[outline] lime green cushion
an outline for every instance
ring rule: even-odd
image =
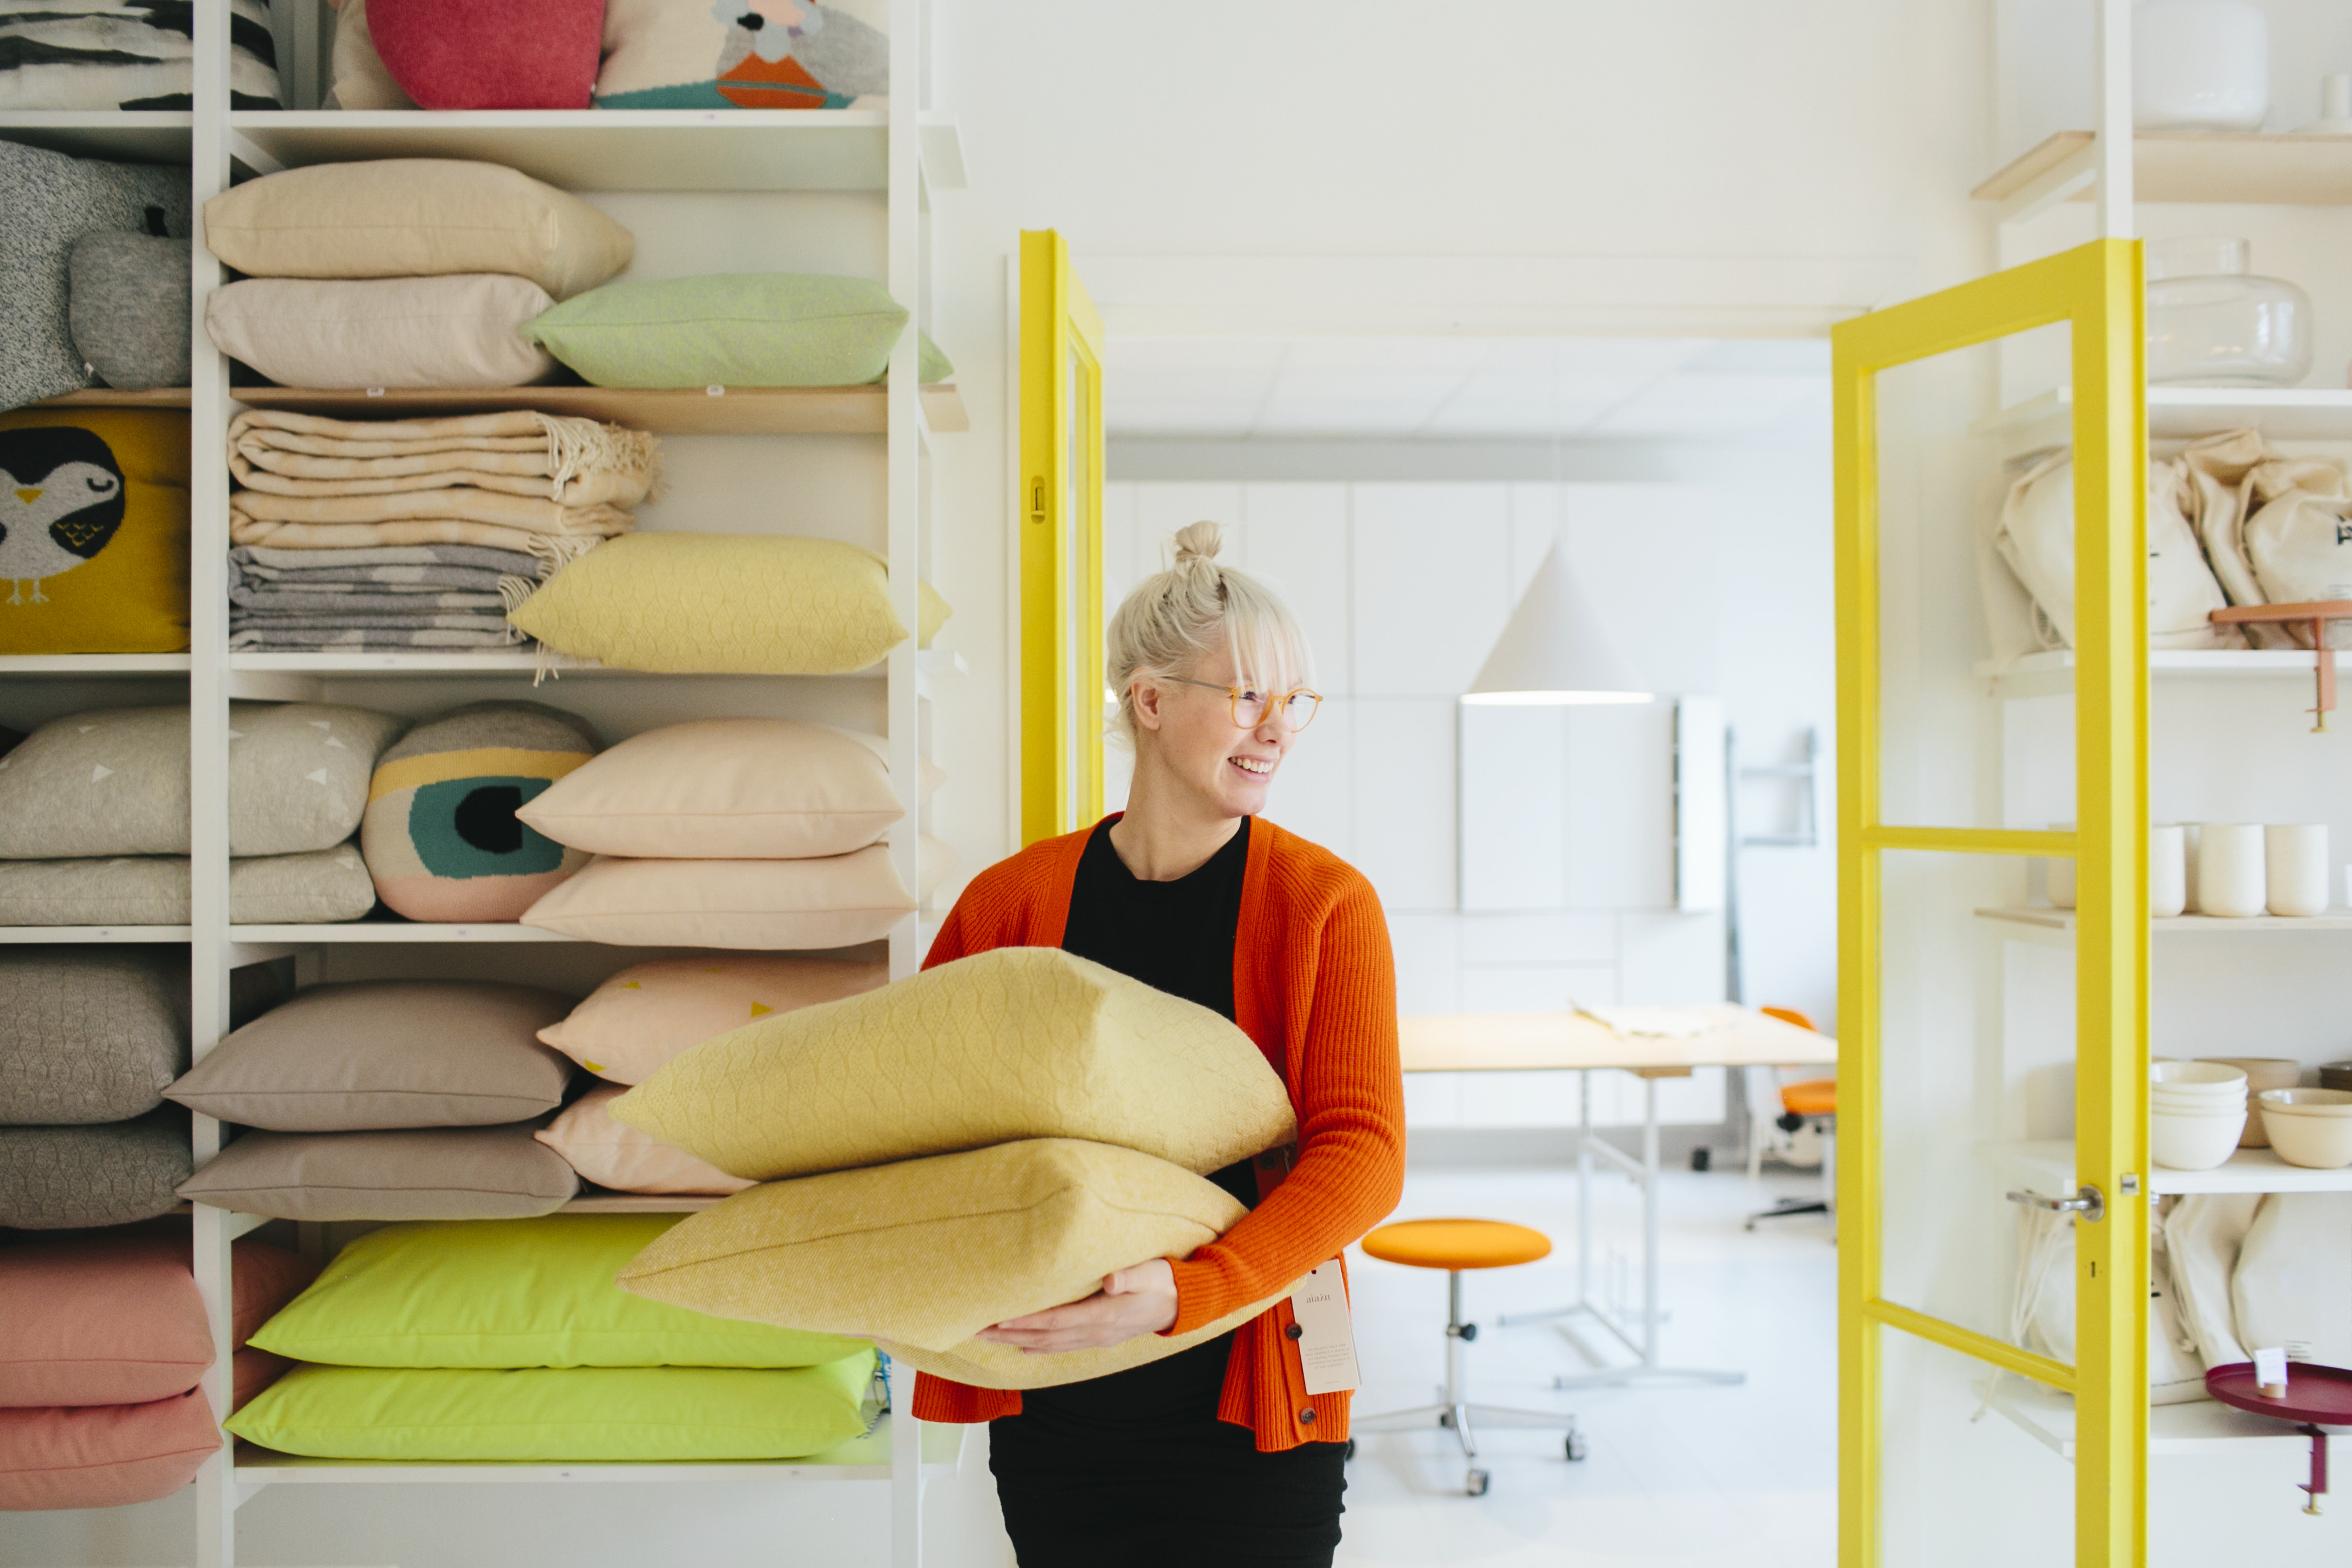
[[[642,388],[729,386],[835,386],[874,383],[885,374],[890,352],[905,328],[908,313],[881,286],[865,279],[830,275],[756,272],[607,284],[557,306],[520,329],[522,337],[538,343],[593,384]],[[954,373],[945,355],[922,338],[919,379],[928,384],[945,380]]]
[[[567,1215],[521,1219],[406,1223],[386,1226],[352,1241],[306,1291],[271,1319],[249,1342],[298,1361],[362,1367],[504,1369],[601,1367],[790,1368],[833,1362],[866,1348],[862,1341],[717,1318],[625,1293],[613,1283],[617,1273],[678,1221],[677,1215]]]
[[[224,1424],[241,1438],[283,1452],[321,1458],[425,1461],[637,1461],[788,1458],[820,1453],[866,1432],[871,1422],[865,1404],[876,1361],[868,1350],[822,1366],[767,1371],[672,1367],[496,1370],[389,1369],[313,1366],[295,1369]]]

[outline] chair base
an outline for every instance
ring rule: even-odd
[[[1833,1211],[1827,1201],[1788,1198],[1777,1201],[1772,1208],[1748,1215],[1743,1228],[1753,1232],[1759,1221],[1808,1214],[1832,1215]]]

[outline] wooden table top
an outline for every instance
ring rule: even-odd
[[[1621,1033],[1592,1015],[1575,1011],[1533,1013],[1403,1016],[1400,1019],[1402,1068],[1412,1071],[1544,1070],[1614,1068],[1659,1076],[1679,1076],[1698,1066],[1827,1065],[1836,1062],[1836,1042],[1827,1036],[1801,1028],[1746,1006],[1715,1005],[1686,1007],[1651,1007],[1613,1010],[1621,1025],[1694,1033]]]

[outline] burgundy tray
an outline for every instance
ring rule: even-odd
[[[2216,1400],[2240,1409],[2292,1423],[2312,1438],[2310,1480],[2299,1487],[2309,1494],[2305,1512],[2319,1514],[2318,1500],[2327,1489],[2328,1426],[2352,1426],[2352,1370],[2312,1363],[2291,1363],[2286,1395],[2273,1399],[2260,1393],[2253,1363],[2240,1363],[2213,1367],[2206,1374],[2206,1389]]]

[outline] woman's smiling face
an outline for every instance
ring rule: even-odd
[[[1179,681],[1139,676],[1134,689],[1139,748],[1150,747],[1171,782],[1226,819],[1262,813],[1272,781],[1297,736],[1282,713],[1270,709],[1255,729],[1238,728],[1228,688],[1241,682],[1230,652],[1205,657]]]

